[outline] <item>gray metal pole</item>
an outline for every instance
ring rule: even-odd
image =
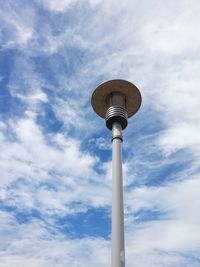
[[[122,129],[124,130],[127,126],[128,122],[128,118],[132,116],[137,112],[141,105],[142,98],[139,89],[133,84],[124,80],[117,79],[115,80],[111,80],[101,84],[95,90],[92,95],[91,103],[94,110],[100,117],[105,118],[107,128],[112,131],[112,201],[112,267],[125,267],[124,231],[124,222],[123,199],[123,190],[122,167],[121,147],[122,139]]]
[[[121,148],[122,138],[122,128],[120,123],[115,122],[112,126],[112,257],[111,261],[112,263],[112,267],[125,267],[125,260],[124,237],[124,220],[123,199],[123,191],[122,168],[122,158],[121,154],[122,154]]]

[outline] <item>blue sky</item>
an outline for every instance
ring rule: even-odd
[[[110,266],[111,232],[111,153],[110,132],[106,129],[104,121],[93,112],[90,102],[92,92],[101,83],[110,79],[125,79],[136,84],[140,89],[143,100],[141,109],[129,122],[128,127],[124,133],[123,155],[126,255],[126,267],[175,267],[200,266],[200,174],[200,140],[199,133],[200,111],[199,107],[200,91],[200,57],[200,36],[198,32],[200,4],[197,0],[166,1],[154,0],[149,1],[57,0],[13,1],[0,1],[0,237],[0,267],[54,267],[81,267],[90,266],[103,267]]]

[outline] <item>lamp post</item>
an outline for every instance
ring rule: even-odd
[[[135,114],[141,106],[141,96],[140,92],[136,86],[129,82],[124,80],[110,80],[97,87],[93,93],[91,101],[94,111],[101,117],[105,119],[107,128],[112,130],[112,252],[111,263],[112,267],[124,267],[125,265],[124,233],[124,219],[123,196],[122,162],[121,149],[121,145],[123,141],[122,130],[126,128],[128,123],[128,118]]]

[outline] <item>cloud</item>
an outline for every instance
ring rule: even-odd
[[[102,137],[98,137],[100,138],[92,138],[90,141],[91,144],[95,145],[98,149],[103,150],[111,150],[112,147],[111,144],[108,143],[108,140],[106,140]]]
[[[76,3],[76,1],[72,0],[61,0],[54,2],[56,1],[49,0],[51,1],[43,0],[41,1],[44,6],[45,7],[49,10],[55,12],[65,12],[70,8],[72,4]]]
[[[160,145],[166,153],[172,153],[178,150],[188,148],[193,150],[193,151],[197,150],[197,153],[199,150],[200,142],[198,134],[199,130],[197,125],[189,125],[185,123],[180,123],[175,128],[175,126],[164,133],[162,135],[160,139]]]
[[[68,265],[80,266],[84,266],[89,263],[90,265],[97,264],[96,266],[105,266],[109,260],[109,256],[108,249],[111,243],[101,238],[87,238],[80,240],[72,240],[64,239],[62,235],[51,235],[41,221],[36,220],[26,224],[17,224],[15,220],[5,212],[1,212],[1,224],[3,227],[1,230],[2,237],[6,237],[8,241],[6,244],[1,243],[1,265],[8,267],[13,266],[17,264],[23,267],[28,265],[31,266],[55,266],[55,264],[60,267]]]
[[[33,9],[29,6],[25,4],[23,7],[23,10],[19,8],[18,3],[12,3],[8,0],[7,2],[3,4],[0,12],[1,14],[2,32],[1,30],[2,38],[1,42],[4,49],[8,49],[17,46],[23,47],[26,46],[33,36],[34,32],[34,23],[35,19]]]
[[[45,214],[68,213],[72,213],[76,210],[71,209],[70,205],[75,201],[79,201],[84,203],[86,209],[90,207],[97,207],[109,204],[110,186],[105,183],[100,182],[101,179],[94,169],[94,165],[96,164],[98,159],[93,157],[87,152],[81,150],[79,141],[65,136],[61,134],[50,135],[45,136],[40,128],[35,121],[34,113],[28,113],[27,116],[17,121],[9,121],[9,131],[12,131],[13,140],[8,140],[5,134],[7,125],[2,122],[1,150],[5,152],[1,155],[1,185],[5,188],[2,199],[5,202],[9,205],[25,209],[36,208]],[[84,194],[87,190],[91,194]],[[53,190],[48,190],[50,186]],[[16,186],[18,189],[16,192]]]
[[[134,189],[134,192],[130,193],[126,193],[126,198],[125,203],[128,203],[126,221],[127,228],[126,232],[127,252],[127,258],[131,266],[131,260],[135,259],[136,266],[141,266],[141,264],[146,264],[146,266],[153,266],[156,264],[163,264],[163,266],[174,266],[175,262],[179,266],[190,264],[198,267],[199,257],[200,237],[198,233],[198,227],[200,220],[198,213],[198,206],[200,202],[198,188],[200,182],[199,177],[194,177],[189,180],[171,183],[167,186],[159,187],[143,187]],[[152,217],[151,221],[148,212],[153,213],[155,210],[160,217]],[[144,219],[144,213],[137,213],[142,210],[146,213],[146,222]],[[188,250],[194,257],[188,257]],[[141,254],[145,256],[141,259]]]
[[[190,50],[193,51],[198,49],[200,40],[196,35],[195,27],[197,24],[198,18],[197,14],[199,11],[199,6],[197,2],[189,3],[185,1],[181,5],[179,1],[175,9],[173,9],[173,5],[170,3],[166,3],[167,9],[164,10],[164,4],[158,4],[160,12],[164,15],[162,16],[156,16],[148,25],[146,24],[143,30],[143,36],[146,43],[149,48],[157,52],[165,53],[168,55],[178,55]],[[171,14],[168,14],[169,10],[172,10]],[[167,14],[168,20],[165,19]],[[190,16],[192,12],[193,16]]]

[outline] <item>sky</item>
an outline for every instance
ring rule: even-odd
[[[200,86],[200,2],[196,0],[139,0],[76,0],[6,0],[0,0],[0,267],[83,267],[87,266],[104,267],[110,266],[111,248],[111,133],[105,126],[105,122],[94,113],[90,103],[93,90],[101,83],[111,79],[124,79],[133,83],[140,89],[142,96],[142,106],[136,115],[130,118],[128,128],[124,131],[123,154],[126,267],[200,267],[200,261]]]

